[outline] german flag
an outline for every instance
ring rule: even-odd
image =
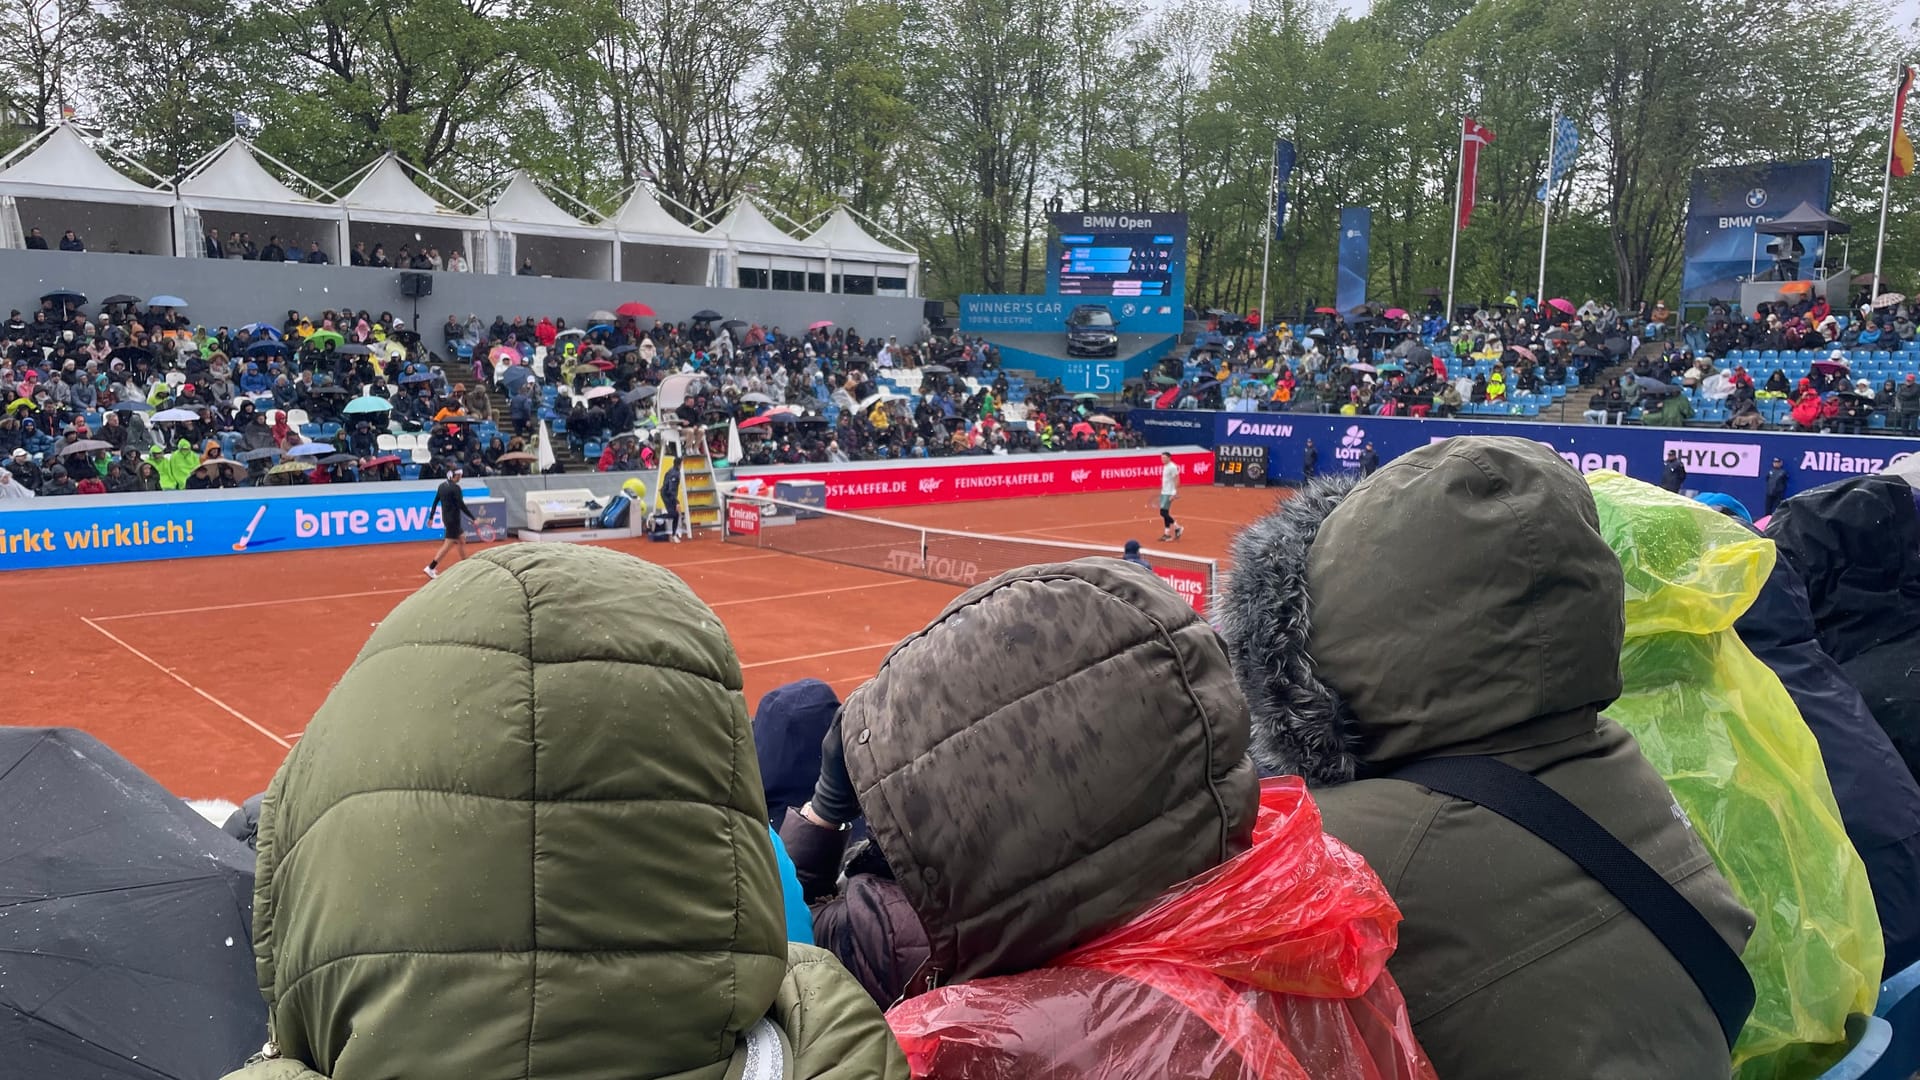
[[[1894,177],[1907,177],[1913,175],[1916,169],[1915,150],[1904,124],[1904,113],[1909,91],[1915,80],[1915,67],[1903,65],[1894,110],[1890,172]]]

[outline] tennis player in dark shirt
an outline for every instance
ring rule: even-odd
[[[442,544],[423,572],[431,579],[437,578],[437,565],[450,549],[457,545],[461,560],[467,556],[464,539],[464,519],[474,519],[475,515],[467,506],[459,483],[463,470],[455,463],[447,468],[446,478],[436,491],[433,506],[440,511],[443,521],[444,532]]]

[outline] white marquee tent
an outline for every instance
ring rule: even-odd
[[[750,199],[742,197],[710,231],[726,238],[731,271],[724,284],[739,287],[801,292],[827,292],[827,249],[824,245],[794,238],[775,225]]]
[[[105,162],[72,125],[62,124],[46,130],[2,160],[0,172],[0,246],[21,248],[32,229],[39,229],[49,248],[57,249],[63,233],[71,228],[90,250],[174,255],[173,192],[139,184]]]
[[[657,198],[643,186],[636,185],[621,206],[602,222],[616,231],[619,239],[619,280],[688,285],[712,284],[718,255],[728,246],[725,238],[715,234],[699,232],[677,219],[662,207]]]
[[[269,172],[246,141],[236,136],[189,169],[179,185],[181,212],[180,253],[191,256],[207,255],[205,233],[211,227],[224,241],[235,232],[245,233],[258,247],[264,247],[275,237],[310,248],[316,242],[334,263],[342,262],[344,219],[340,206],[303,196]],[[276,164],[317,191],[321,188],[275,160]],[[226,258],[239,258],[238,251],[224,251]]]
[[[872,236],[845,207],[836,208],[805,240],[827,248],[832,265],[830,291],[850,294],[908,296],[916,294],[919,259],[917,252],[890,246]]]
[[[523,262],[530,262],[533,272],[543,276],[612,281],[615,272],[613,231],[603,226],[589,226],[557,205],[524,170],[514,170],[507,184],[486,210],[492,229],[497,254],[493,272],[507,274],[516,273]]]
[[[362,170],[357,182],[338,202],[345,208],[351,244],[362,245],[370,255],[378,244],[387,258],[397,263],[400,249],[436,248],[444,258],[456,251],[463,252],[471,269],[480,271],[485,265],[488,221],[470,211],[467,201],[423,173],[419,174],[460,206],[449,207],[414,183],[400,159],[390,152]]]

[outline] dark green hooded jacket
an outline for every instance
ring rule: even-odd
[[[1599,713],[1620,694],[1625,591],[1621,565],[1601,534],[1593,496],[1582,478],[1548,448],[1518,438],[1457,438],[1403,456],[1356,486],[1350,477],[1316,482],[1241,534],[1215,616],[1253,714],[1253,754],[1264,772],[1301,774],[1314,788],[1327,831],[1366,856],[1403,910],[1400,945],[1388,967],[1406,996],[1416,1035],[1444,1080],[1703,1080],[1731,1075],[1729,1050],[1707,1000],[1664,946],[1584,871],[1544,842],[1489,811],[1400,780],[1367,778],[1404,763],[1450,755],[1490,755],[1532,774],[1587,812],[1672,882],[1739,952],[1753,925],[1634,738]]]
[[[905,1078],[905,1063],[873,1002],[825,952],[785,942],[781,895],[736,655],[718,619],[673,574],[624,554],[573,545],[517,545],[469,558],[393,610],[329,696],[267,790],[259,823],[254,946],[275,1055],[232,1074],[236,1080],[642,1080],[728,1080],[749,1076],[776,1050],[783,1065],[770,1078]]]

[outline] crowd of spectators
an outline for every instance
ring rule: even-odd
[[[1164,363],[1151,378],[1130,385],[1125,398],[1135,406],[1447,417],[1461,414],[1538,416],[1538,405],[1585,387],[1588,393],[1581,415],[1589,422],[1676,426],[1707,421],[1735,428],[1864,433],[1882,416],[1887,429],[1910,433],[1920,427],[1920,387],[1913,370],[1889,371],[1877,383],[1853,374],[1850,350],[1898,351],[1917,340],[1913,312],[1904,300],[1859,305],[1857,315],[1835,314],[1822,299],[1811,296],[1764,306],[1744,318],[1723,302],[1710,305],[1704,323],[1680,325],[1663,302],[1626,311],[1591,300],[1577,308],[1561,300],[1545,307],[1517,296],[1445,320],[1436,301],[1424,314],[1366,308],[1346,313],[1324,308],[1265,330],[1255,326],[1210,327],[1183,360]],[[1809,371],[1796,377],[1777,365],[1759,382],[1744,356],[1807,353],[1823,349]]]
[[[821,324],[800,334],[740,321],[669,322],[597,312],[578,329],[553,316],[451,317],[431,343],[390,312],[289,310],[279,322],[206,328],[181,311],[114,296],[93,315],[75,294],[54,293],[29,318],[14,310],[0,332],[0,453],[8,470],[0,497],[438,478],[456,462],[468,476],[523,475],[536,467],[541,429],[575,447],[589,468],[610,471],[652,466],[652,435],[664,421],[703,433],[714,458],[726,458],[736,424],[750,464],[829,462],[1132,446],[1139,437],[1065,394],[1042,400],[998,371],[990,347],[955,335],[911,344]],[[663,418],[651,402],[660,379],[678,371],[698,376],[683,405]]]

